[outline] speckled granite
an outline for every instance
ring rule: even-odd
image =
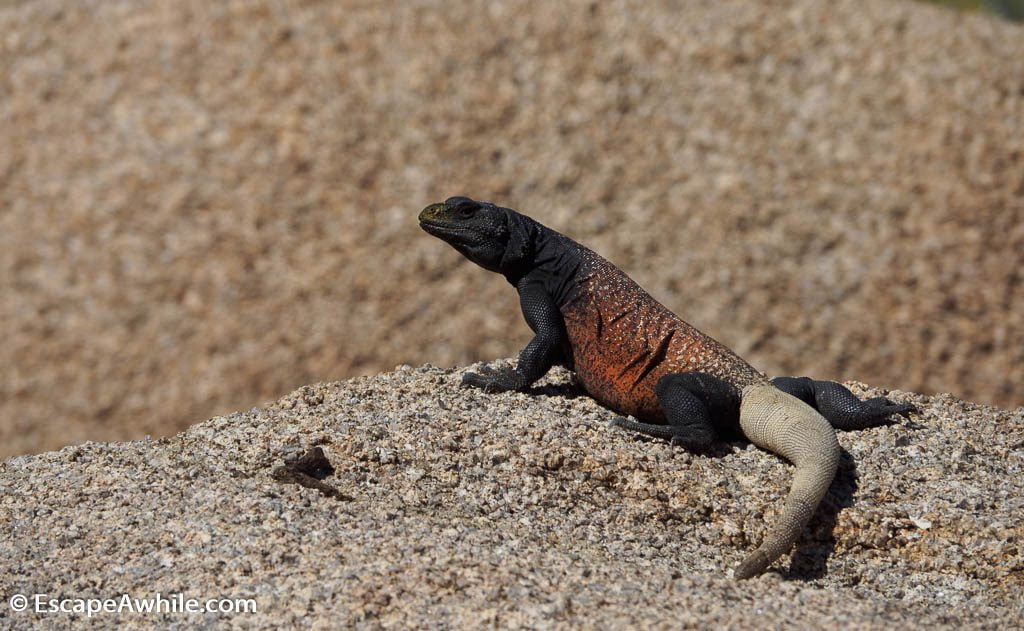
[[[575,390],[566,372],[556,371],[531,394],[490,395],[457,387],[460,371],[423,366],[344,382],[307,386],[265,408],[213,418],[169,439],[78,446],[0,464],[0,628],[72,628],[84,621],[72,614],[14,613],[7,602],[14,593],[103,598],[181,593],[194,598],[253,598],[257,614],[97,614],[92,624],[125,628],[346,628],[474,627],[589,628],[768,627],[833,628],[1009,628],[1024,625],[1024,408],[1009,412],[943,396],[927,397],[894,390],[889,397],[918,404],[922,413],[899,424],[839,435],[845,456],[839,477],[795,552],[765,575],[739,584],[724,575],[762,536],[790,484],[788,464],[747,444],[724,445],[713,454],[696,456],[607,426],[612,414]],[[335,497],[282,481],[273,471],[311,447],[319,445],[335,470],[321,481],[339,492]],[[861,395],[881,391],[849,383]]]

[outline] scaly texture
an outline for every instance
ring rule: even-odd
[[[573,367],[586,390],[600,402],[622,413],[657,421],[664,420],[665,415],[655,395],[655,386],[664,375],[675,372],[696,371],[708,373],[739,387],[765,381],[765,377],[725,346],[684,321],[652,297],[622,271],[592,251],[567,239],[564,248],[571,249],[580,262],[573,278],[576,290],[561,308],[573,353]]]
[[[769,564],[791,548],[827,491],[839,464],[840,448],[835,432],[827,420],[803,402],[769,385],[756,385],[744,389],[742,393],[740,423],[743,433],[756,445],[784,457],[795,466],[792,485],[781,514],[761,545],[734,570],[735,578],[748,578],[763,571]]]
[[[419,215],[420,226],[483,268],[503,275],[518,290],[522,311],[535,336],[521,352],[515,370],[502,372],[491,370],[465,374],[463,384],[491,391],[524,390],[559,363],[572,368],[587,393],[606,406],[641,420],[616,419],[617,426],[668,439],[693,451],[703,451],[717,438],[729,436],[735,424],[753,442],[792,461],[796,468],[794,481],[784,512],[763,545],[736,570],[736,578],[747,578],[762,571],[792,546],[834,478],[838,459],[838,444],[832,424],[865,427],[882,423],[890,414],[912,412],[912,406],[879,401],[862,402],[839,384],[808,379],[783,379],[778,387],[726,347],[677,317],[621,271],[591,250],[513,210],[459,196],[426,206]]]

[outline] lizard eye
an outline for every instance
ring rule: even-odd
[[[458,207],[457,211],[458,215],[462,218],[469,218],[476,214],[477,209],[476,205],[464,204]]]

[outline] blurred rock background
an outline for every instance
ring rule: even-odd
[[[3,1],[0,18],[0,457],[78,442],[171,433],[213,414],[254,405],[300,385],[378,371],[401,363],[449,365],[512,355],[530,338],[511,288],[416,228],[415,213],[428,202],[463,193],[515,207],[591,246],[624,269],[664,303],[771,374],[806,374],[926,392],[944,391],[998,406],[1024,405],[1024,105],[1024,27],[992,16],[894,0],[605,2],[139,1]]]

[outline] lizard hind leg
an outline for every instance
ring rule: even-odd
[[[744,387],[740,407],[740,425],[743,432],[755,445],[784,457],[795,466],[794,479],[781,514],[760,546],[733,570],[736,579],[745,579],[760,573],[792,547],[828,489],[836,473],[840,456],[840,448],[834,429],[822,415],[797,398],[769,384],[765,383]]]
[[[854,430],[877,426],[887,423],[892,415],[914,413],[916,409],[912,404],[894,404],[884,397],[877,397],[862,401],[843,385],[833,381],[815,380],[805,377],[776,377],[771,382],[779,389],[798,398],[819,411],[833,427],[843,430]]]
[[[739,394],[733,386],[708,374],[694,372],[666,374],[656,383],[655,392],[668,424],[643,423],[620,417],[613,420],[611,425],[669,440],[675,445],[680,445],[691,451],[702,451],[709,447],[718,434],[730,434],[730,426],[735,425],[739,407]]]

